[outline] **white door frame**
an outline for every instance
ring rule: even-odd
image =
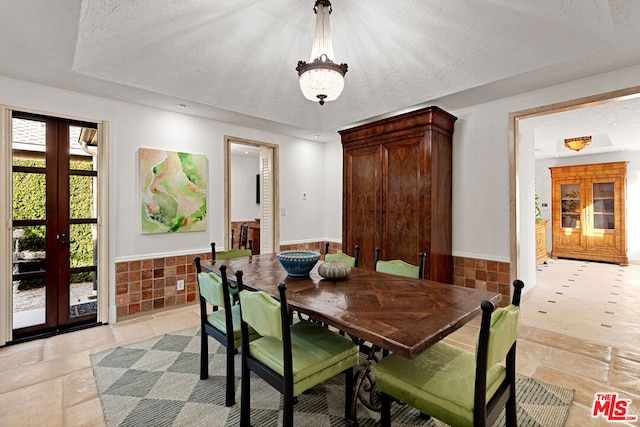
[[[109,320],[109,177],[108,134],[109,122],[23,108],[0,105],[0,169],[5,172],[0,175],[0,200],[4,208],[0,210],[0,342],[0,346],[4,345],[12,340],[13,289],[12,284],[12,241],[11,237],[12,223],[12,137],[11,132],[12,114],[13,110],[53,117],[95,123],[98,129],[98,154],[97,159],[98,171],[98,249],[97,271],[98,285],[97,293],[98,299],[97,323],[109,323]]]
[[[273,155],[273,192],[272,196],[273,204],[273,211],[271,216],[273,220],[272,228],[273,232],[273,245],[274,251],[279,251],[280,239],[279,227],[280,225],[278,211],[279,213],[279,147],[278,145],[247,139],[234,137],[225,135],[224,140],[224,249],[230,248],[231,207],[231,178],[231,143],[272,149]]]

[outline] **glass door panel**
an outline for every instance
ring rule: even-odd
[[[581,204],[580,184],[561,184],[561,227],[566,228],[580,228],[581,212]]]
[[[615,205],[614,182],[606,182],[602,183],[593,183],[593,229],[600,229],[615,230]]]
[[[13,289],[13,329],[27,328],[46,323],[47,283],[46,267],[47,263],[46,243],[47,239],[47,211],[46,207],[47,177],[46,138],[46,122],[13,118],[12,123],[13,136],[12,153],[12,211],[13,225],[12,229],[13,247],[12,261]]]
[[[96,273],[97,269],[97,224],[71,224],[69,236],[70,238],[70,255],[69,259],[70,265],[70,313],[71,317],[77,316],[81,314],[85,314],[97,313],[97,277]]]
[[[69,134],[69,149],[70,153],[69,162],[69,260],[69,293],[70,300],[69,313],[71,318],[97,314],[97,167],[95,160],[97,153],[97,130],[91,128],[71,126]]]

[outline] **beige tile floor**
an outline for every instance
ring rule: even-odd
[[[108,348],[137,341],[199,324],[199,315],[196,306],[189,306],[125,321],[36,341],[0,348],[0,426],[104,426],[104,419],[88,355]],[[555,287],[562,290],[569,278],[564,262],[552,262],[540,272],[541,284],[522,304],[523,312],[518,345],[518,372],[558,385],[575,389],[576,394],[566,426],[607,426],[603,419],[594,419],[589,415],[595,392],[616,391],[622,396],[632,400],[630,414],[640,415],[640,339],[636,332],[626,334],[626,340],[615,339],[616,345],[595,343],[588,334],[575,337],[569,335],[593,330],[602,317],[579,315],[566,316],[565,307],[544,301]],[[447,339],[463,347],[472,349],[479,324],[474,320]],[[620,298],[614,312],[621,323],[615,323],[605,316],[611,327],[606,329],[625,328],[631,324],[633,307]],[[623,267],[622,277],[614,270],[613,282],[622,286],[638,286],[637,277],[627,280],[636,268]],[[576,286],[586,277],[596,279],[604,286],[608,279],[592,269],[571,284]],[[581,300],[577,304],[592,307],[587,310],[604,310]],[[580,328],[581,319],[594,319]],[[598,340],[605,334],[593,334]],[[638,303],[637,289],[634,302]]]

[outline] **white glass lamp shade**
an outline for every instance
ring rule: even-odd
[[[323,104],[327,101],[332,101],[338,98],[342,92],[344,87],[344,73],[339,65],[319,59],[309,64],[299,65],[299,68],[305,68],[300,72],[299,81],[301,90],[306,99]]]
[[[326,101],[332,101],[338,98],[344,89],[344,75],[347,71],[347,64],[339,64],[335,63],[330,27],[329,16],[331,12],[331,3],[327,0],[317,0],[314,9],[317,15],[314,39],[311,56],[309,62],[299,61],[296,69],[299,75],[299,82],[301,90],[306,99],[322,104]]]

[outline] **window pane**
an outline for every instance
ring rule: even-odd
[[[12,230],[13,244],[13,255],[14,259],[23,259],[27,260],[42,259],[46,258],[46,226],[23,226]],[[44,271],[44,263],[42,266]]]
[[[97,129],[86,128],[75,126],[69,126],[69,145],[70,161],[69,168],[72,170],[95,170],[94,165],[94,160],[97,153]]]
[[[96,217],[94,198],[94,191],[97,178],[92,176],[70,175],[70,218],[75,219],[85,218],[86,219]]]
[[[561,199],[562,221],[562,227],[569,228],[580,228],[580,208],[581,204],[580,197],[580,184],[563,184],[561,187]]]
[[[614,215],[610,214],[594,214],[594,229],[615,229],[615,225],[614,223],[615,219]]]
[[[14,163],[16,166],[16,160],[26,160],[37,161],[37,164],[20,164],[20,166],[45,167],[46,125],[46,123],[42,121],[12,118],[12,148]]]
[[[97,313],[96,283],[94,282],[95,274],[94,272],[86,272],[82,273],[70,274],[70,317],[72,318],[90,314]]]
[[[12,229],[13,245],[12,269],[13,279],[13,328],[17,329],[45,323],[46,291],[44,274],[39,277],[26,278],[24,274],[35,273],[44,273],[46,266],[45,237],[45,226],[31,226]]]
[[[95,266],[97,259],[96,246],[97,228],[96,224],[72,224],[70,227],[70,268],[76,267]]]
[[[606,183],[594,183],[593,188],[594,198],[614,198],[614,182],[608,182]]]
[[[46,178],[44,174],[34,173],[13,172],[13,199],[12,214],[14,220],[33,220],[38,219],[42,220],[46,219]]]

